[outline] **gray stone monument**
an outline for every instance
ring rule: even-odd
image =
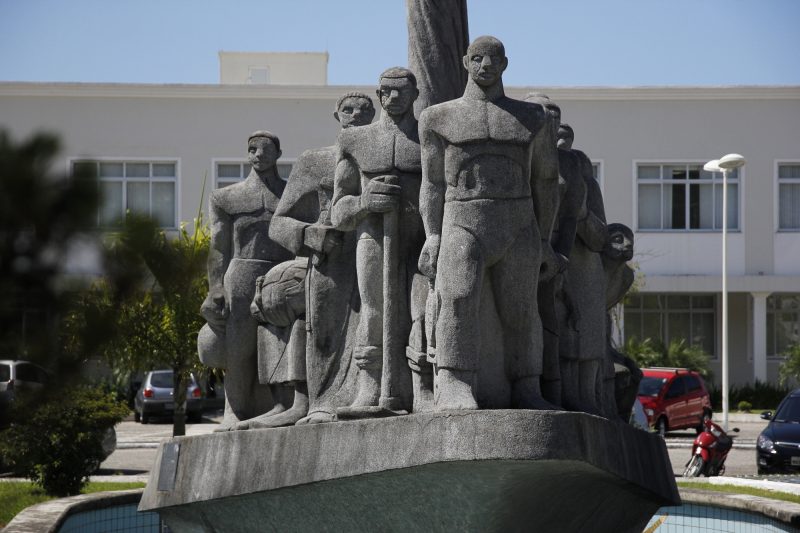
[[[542,105],[505,97],[501,76],[508,63],[502,42],[486,35],[473,41],[462,61],[470,76],[462,98],[427,108],[420,117],[420,134],[423,150],[423,183],[419,199],[427,237],[419,262],[420,270],[434,281],[439,310],[435,328],[436,410],[479,409],[478,390],[495,385],[491,383],[478,384],[482,338],[481,334],[481,296],[484,291],[492,291],[502,331],[502,347],[495,348],[494,358],[502,360],[506,378],[510,385],[510,396],[498,407],[541,408],[554,407],[541,397],[540,378],[542,371],[542,329],[537,307],[537,288],[540,266],[549,273],[557,269],[549,241],[558,203],[558,156],[548,115]]]
[[[336,106],[343,126],[336,147],[305,152],[296,166],[282,201],[273,165],[280,152],[277,137],[259,131],[249,141],[254,171],[245,183],[212,194],[213,252],[210,262],[210,292],[202,312],[209,322],[198,339],[202,357],[227,368],[233,387],[222,428],[247,427],[251,430],[175,438],[162,445],[139,509],[156,510],[175,531],[332,530],[431,531],[640,531],[658,507],[680,502],[663,439],[622,423],[611,410],[628,404],[633,384],[616,379],[605,332],[606,312],[629,288],[632,235],[626,227],[606,226],[601,195],[586,155],[571,148],[572,133],[560,121],[560,108],[541,94],[524,102],[506,98],[501,77],[508,63],[501,41],[485,35],[471,43],[461,62],[469,76],[462,96],[424,109],[418,126],[411,107],[417,96],[416,77],[406,68],[392,68],[381,74],[378,92],[383,113],[377,123],[353,128],[355,115],[367,111],[364,95],[346,95]],[[433,33],[448,33],[432,20],[431,6],[459,5],[448,17],[463,17],[463,1],[409,0],[409,12],[427,13],[409,25],[429,23]],[[274,391],[277,409],[265,416],[269,387]],[[262,321],[256,365],[257,323],[249,311]],[[594,413],[562,411],[559,402]],[[607,393],[616,382],[619,395],[608,402]]]
[[[268,237],[269,224],[285,186],[277,171],[276,163],[281,154],[278,136],[266,131],[257,131],[248,138],[248,159],[253,169],[244,181],[212,192],[209,201],[209,214],[211,230],[211,247],[208,261],[209,293],[200,311],[208,323],[198,337],[198,349],[202,360],[209,365],[226,368],[225,388],[226,392],[224,419],[217,431],[233,430],[240,421],[252,418],[269,410],[273,404],[269,389],[258,382],[257,363],[257,323],[250,310],[256,287],[256,279],[270,270],[274,266],[292,257],[291,253]]]

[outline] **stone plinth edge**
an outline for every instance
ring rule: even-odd
[[[482,410],[415,414],[404,416],[282,428],[219,433],[172,439],[161,446],[139,509],[152,510],[362,475],[447,462],[494,461],[552,461],[580,462],[641,488],[662,505],[677,504],[680,500],[663,439],[620,423],[581,413],[521,410]]]

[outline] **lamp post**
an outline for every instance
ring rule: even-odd
[[[723,177],[722,222],[722,344],[721,348],[722,354],[722,405],[723,415],[722,426],[727,432],[729,415],[729,368],[728,345],[728,302],[727,279],[727,185],[729,173],[745,164],[745,159],[740,154],[728,154],[717,160],[710,161],[703,166],[704,170],[712,172],[722,172]]]

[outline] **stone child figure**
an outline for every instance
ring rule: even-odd
[[[201,308],[201,313],[211,327],[200,333],[198,340],[201,355],[215,349],[224,353],[224,366],[226,370],[226,397],[224,417],[218,431],[233,429],[237,423],[263,413],[271,407],[270,390],[258,382],[256,337],[257,323],[250,313],[250,306],[255,290],[256,279],[267,272],[275,265],[292,257],[288,251],[268,237],[269,224],[285,185],[277,171],[276,163],[281,154],[279,138],[268,131],[257,131],[248,138],[248,159],[253,169],[244,181],[212,191],[209,201],[211,243],[208,261],[209,293]]]
[[[270,237],[294,253],[298,259],[305,258],[306,278],[306,297],[302,302],[308,336],[301,353],[287,355],[302,357],[306,375],[306,383],[295,382],[295,395],[302,395],[302,389],[307,387],[308,401],[305,414],[296,408],[270,420],[270,424],[331,422],[335,419],[335,409],[349,404],[352,400],[356,371],[351,363],[352,346],[359,315],[359,297],[356,284],[355,249],[356,241],[354,232],[342,232],[332,227],[330,207],[332,203],[336,162],[336,145],[304,151],[294,166],[270,227]],[[371,97],[357,91],[342,95],[337,102],[333,115],[343,129],[371,124],[376,112]],[[264,285],[264,291],[272,291],[270,285]]]
[[[634,282],[635,278],[634,270],[627,264],[633,258],[634,235],[631,229],[624,224],[614,223],[607,225],[608,233],[608,239],[602,255],[603,266],[606,274],[607,289],[606,293],[607,323],[607,368],[609,362],[615,367],[614,376],[614,386],[617,411],[620,417],[627,422],[630,416],[632,407],[637,395],[639,383],[642,378],[642,372],[633,360],[616,350],[611,341],[612,310],[625,296]]]
[[[424,313],[427,288],[425,280],[417,271],[417,260],[425,238],[418,208],[420,181],[420,149],[413,103],[418,95],[415,76],[408,69],[396,67],[381,73],[377,92],[383,112],[377,122],[368,126],[343,130],[339,135],[332,215],[333,225],[343,231],[355,230],[357,239],[356,256],[358,286],[361,299],[361,311],[353,356],[359,368],[357,393],[350,409],[339,410],[339,417],[370,416],[411,409],[412,381],[406,356],[412,358],[415,410],[422,410],[424,400],[432,396],[431,374],[424,343]]]
[[[508,64],[503,44],[495,37],[483,36],[472,42],[463,61],[469,77],[463,97],[427,108],[420,117],[423,183],[419,201],[427,238],[419,261],[420,270],[434,281],[440,304],[435,330],[436,350],[436,389],[435,406],[437,410],[480,408],[476,397],[480,342],[480,302],[482,289],[487,282],[492,289],[502,329],[505,370],[511,389],[508,405],[520,408],[552,408],[541,396],[540,379],[542,372],[542,329],[537,307],[537,286],[541,266],[549,277],[558,268],[549,241],[558,203],[558,155],[546,110],[539,104],[506,98],[501,77]]]

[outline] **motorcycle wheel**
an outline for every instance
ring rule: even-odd
[[[683,477],[699,477],[702,473],[704,465],[704,461],[702,457],[698,455],[692,457],[683,474]]]

